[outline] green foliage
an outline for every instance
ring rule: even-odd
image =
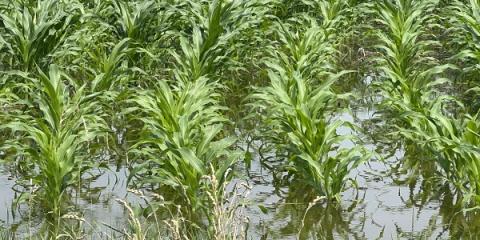
[[[142,114],[136,119],[143,123],[144,128],[136,144],[129,151],[139,158],[137,166],[131,176],[139,178],[139,183],[149,183],[154,184],[161,189],[167,189],[171,195],[167,197],[176,202],[182,202],[182,211],[200,224],[201,217],[209,217],[208,199],[205,189],[208,185],[204,179],[206,175],[216,176],[219,186],[224,184],[231,176],[229,170],[239,158],[240,154],[232,149],[236,139],[232,137],[225,137],[224,124],[227,120],[222,115],[224,109],[220,104],[218,91],[222,85],[207,76],[215,77],[216,72],[213,66],[221,63],[221,48],[220,39],[224,39],[224,27],[220,19],[226,19],[233,2],[225,3],[221,1],[215,1],[208,6],[207,22],[206,27],[203,31],[199,28],[194,28],[192,42],[182,37],[181,41],[182,55],[172,52],[177,62],[177,67],[173,70],[176,82],[169,82],[162,80],[156,83],[153,91],[147,90],[141,95],[135,98],[136,106],[128,111],[138,111]]]
[[[436,77],[450,66],[446,65],[438,65],[438,62],[431,55],[431,48],[439,43],[426,39],[426,32],[433,23],[432,21],[434,8],[437,1],[418,1],[400,0],[392,2],[384,0],[376,5],[377,17],[376,21],[385,26],[385,30],[377,32],[377,36],[380,41],[378,48],[382,54],[377,60],[380,69],[384,76],[378,86],[382,91],[387,100],[383,105],[388,107],[393,106],[396,110],[401,112],[404,109],[411,109],[415,111],[424,111],[426,106],[437,95],[435,86],[444,83],[446,79]]]
[[[150,1],[134,2],[130,4],[129,2],[120,1],[116,0],[113,3],[117,17],[117,35],[121,38],[128,38],[139,43],[147,42],[149,38],[156,35],[156,30],[162,30],[156,28],[155,16],[158,10],[156,5],[154,1]]]
[[[281,66],[290,74],[296,71],[308,79],[313,79],[327,70],[331,68],[329,64],[332,60],[330,56],[334,54],[335,50],[332,45],[327,40],[325,30],[317,25],[315,21],[311,20],[311,26],[307,29],[303,30],[305,34],[300,34],[300,31],[292,32],[288,26],[280,25],[277,26],[278,30],[279,40],[285,50],[285,52],[273,50],[272,59],[278,59]]]
[[[382,28],[376,31],[376,36],[379,42],[377,48],[381,54],[375,59],[382,74],[375,86],[381,91],[382,100],[378,106],[387,118],[387,122],[397,128],[407,130],[418,128],[425,129],[429,127],[429,121],[417,121],[410,116],[429,116],[430,109],[438,93],[436,86],[444,82],[441,78],[437,78],[436,74],[440,73],[445,67],[436,67],[436,61],[431,55],[431,48],[438,43],[427,38],[426,33],[429,27],[433,25],[433,11],[438,1],[416,1],[404,0],[392,1],[384,0],[375,5],[376,22],[382,24]],[[416,140],[410,138],[412,144],[416,144]],[[441,102],[443,98],[436,101]]]
[[[413,129],[401,129],[400,133],[408,139],[413,140],[426,151],[427,150],[436,160],[437,164],[450,182],[453,185],[462,192],[465,205],[475,204],[480,201],[480,187],[479,183],[480,179],[479,171],[480,163],[480,149],[478,144],[480,140],[479,130],[480,122],[478,115],[472,116],[467,115],[459,118],[454,118],[443,113],[441,103],[437,102],[429,112],[429,116],[413,112],[408,113]]]
[[[468,65],[463,70],[468,72],[470,71],[474,71],[478,74],[480,70],[480,42],[479,44],[480,36],[480,1],[476,0],[470,0],[465,2],[455,1],[452,8],[454,14],[454,18],[452,18],[454,28],[457,28],[458,32],[456,32],[455,40],[457,40],[454,44],[463,45],[463,50],[456,56],[462,59],[474,61]]]
[[[10,121],[1,128],[10,128],[17,135],[7,146],[15,149],[16,154],[15,161],[25,161],[30,167],[29,176],[33,184],[40,188],[39,199],[54,217],[59,215],[62,209],[64,201],[67,197],[67,189],[81,181],[82,173],[93,166],[94,149],[90,147],[91,142],[98,138],[105,129],[105,125],[95,101],[95,95],[84,95],[84,86],[74,90],[63,82],[65,77],[56,65],[51,65],[48,76],[40,72],[39,77],[31,80],[40,91],[28,105],[29,111],[21,115],[12,115]]]
[[[375,31],[379,43],[376,48],[382,53],[375,59],[381,72],[380,80],[376,84],[376,88],[381,91],[382,100],[378,106],[385,116],[390,116],[388,122],[399,128],[411,129],[418,127],[425,129],[428,125],[417,126],[418,123],[412,121],[408,114],[412,112],[418,115],[429,116],[429,112],[435,102],[442,101],[446,98],[438,98],[439,92],[436,87],[448,81],[440,75],[450,65],[438,65],[438,61],[432,56],[432,48],[439,43],[428,38],[427,31],[434,26],[434,11],[437,1],[413,1],[407,0],[389,1],[385,0],[375,4],[376,21],[382,25],[382,29]]]
[[[181,54],[174,52],[171,53],[175,57],[179,70],[175,74],[177,78],[185,80],[186,79],[194,80],[202,76],[207,76],[214,73],[217,78],[223,69],[229,66],[229,58],[236,49],[230,48],[228,45],[240,32],[245,21],[243,19],[244,1],[230,1],[216,0],[206,5],[202,2],[197,3],[189,2],[192,4],[191,13],[187,16],[192,16],[192,31],[185,33],[193,37],[190,40],[183,36],[180,39]]]
[[[378,5],[377,11],[379,18],[376,20],[386,26],[387,31],[376,34],[382,43],[378,47],[384,53],[377,59],[385,76],[383,81],[377,85],[385,98],[380,106],[385,110],[397,115],[395,125],[399,132],[408,142],[416,145],[434,161],[448,180],[464,194],[465,202],[478,201],[479,188],[478,182],[480,178],[478,174],[479,161],[478,136],[478,126],[479,122],[476,116],[463,115],[458,113],[462,111],[462,105],[449,96],[443,95],[438,91],[438,86],[449,82],[449,80],[440,76],[451,66],[447,65],[440,65],[431,55],[430,48],[438,42],[426,40],[426,33],[428,25],[435,23],[428,20],[435,16],[432,12],[437,1],[405,1],[393,3],[386,1]]]
[[[178,199],[185,203],[184,207],[190,211],[200,210],[206,199],[202,193],[203,183],[202,178],[207,174],[213,174],[223,182],[227,171],[238,158],[238,154],[228,149],[235,143],[235,138],[221,138],[224,119],[221,115],[222,108],[218,105],[218,94],[215,94],[216,84],[209,82],[205,77],[192,82],[180,83],[171,89],[164,81],[159,82],[156,90],[144,93],[135,100],[138,106],[142,106],[140,110],[146,115],[139,119],[145,124],[143,133],[137,144],[132,147],[132,152],[141,156],[145,163],[138,166],[135,174],[141,177],[141,182],[153,183],[173,189],[173,198]],[[210,173],[210,166],[214,168],[214,173]]]
[[[475,91],[467,91],[461,94],[464,102],[468,102],[472,104],[466,105],[468,111],[472,113],[478,111],[480,102],[478,100],[478,89],[480,78],[480,24],[480,1],[476,0],[470,0],[468,1],[455,1],[449,9],[450,22],[449,20],[452,41],[451,39],[447,45],[454,53],[453,59],[457,60],[458,64],[461,69],[458,74],[459,81],[457,81],[457,86],[462,89],[471,89]]]
[[[89,53],[91,58],[99,69],[98,73],[94,71],[95,77],[92,83],[92,90],[96,92],[111,90],[114,85],[119,85],[114,83],[119,82],[119,76],[114,73],[120,70],[121,59],[125,56],[128,50],[128,43],[129,39],[124,39],[115,45],[111,51],[108,55],[103,49],[99,49],[98,51]]]
[[[346,89],[365,86],[359,79],[373,76],[379,99],[373,101],[381,116],[381,128],[393,131],[384,138],[401,143],[408,151],[413,145],[414,153],[426,157],[420,165],[434,166],[433,177],[445,179],[463,195],[464,203],[480,204],[480,120],[477,112],[480,53],[480,0],[381,0],[377,1],[343,0],[202,0],[194,1],[172,0],[76,0],[66,1],[44,0],[0,0],[0,157],[0,161],[13,171],[18,185],[30,190],[17,199],[32,201],[54,218],[66,212],[71,193],[81,190],[86,175],[110,163],[102,159],[116,159],[119,166],[125,162],[130,171],[129,184],[155,196],[145,209],[122,201],[129,215],[133,234],[125,234],[129,239],[160,235],[160,224],[167,223],[173,237],[182,238],[179,229],[185,229],[187,237],[229,239],[230,230],[235,229],[234,211],[225,211],[230,181],[238,172],[233,169],[242,154],[249,168],[256,165],[256,139],[282,163],[274,169],[274,179],[279,176],[294,188],[300,185],[309,190],[307,194],[300,188],[299,195],[322,195],[309,208],[322,199],[337,201],[350,182],[355,186],[352,170],[371,157],[358,136],[359,128],[350,122],[341,120],[342,114],[357,107],[357,94]],[[154,229],[143,228],[143,216],[147,221],[153,216],[162,218]],[[244,146],[236,143],[244,134],[251,139],[244,154],[237,149]],[[260,204],[260,210],[269,215],[269,208]],[[246,96],[250,104],[240,101]],[[252,115],[241,119],[249,110]],[[337,214],[338,209],[325,215]]]
[[[252,98],[258,101],[257,106],[266,113],[266,125],[270,126],[266,133],[268,142],[273,143],[287,155],[289,161],[284,167],[299,180],[312,187],[317,193],[330,199],[340,200],[340,193],[344,190],[349,171],[371,156],[362,147],[346,148],[341,146],[344,141],[357,141],[353,135],[340,135],[336,132],[339,127],[354,128],[350,123],[334,119],[338,102],[347,96],[335,94],[331,89],[331,85],[346,72],[333,74],[326,71],[322,61],[325,56],[325,39],[320,28],[314,25],[303,34],[290,32],[280,25],[280,38],[284,43],[285,52],[275,51],[266,63],[269,67],[268,74],[270,81],[270,86],[260,89]],[[334,154],[330,153],[335,150]]]
[[[3,38],[7,43],[6,47],[13,57],[13,59],[7,61],[11,69],[17,69],[25,71],[30,71],[35,70],[35,64],[43,67],[48,66],[48,56],[54,52],[64,40],[71,24],[75,22],[78,17],[72,9],[67,13],[62,4],[52,0],[45,0],[43,1],[38,1],[36,5],[31,5],[17,1],[13,1],[9,9],[0,14],[0,18],[5,26],[6,33]]]

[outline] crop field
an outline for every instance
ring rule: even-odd
[[[301,239],[480,239],[480,0],[0,0],[0,240],[105,239],[145,240],[150,239],[194,240]]]

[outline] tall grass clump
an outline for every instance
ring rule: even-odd
[[[182,212],[182,203],[168,201],[161,195],[154,193],[145,193],[139,190],[128,189],[128,191],[141,199],[145,203],[143,207],[139,208],[134,207],[124,200],[117,199],[124,207],[128,213],[128,227],[122,231],[127,239],[172,239],[174,240],[203,239],[226,240],[247,239],[246,231],[248,220],[245,214],[246,204],[245,199],[251,188],[243,182],[239,182],[232,184],[225,182],[222,184],[218,184],[216,177],[212,175],[203,177],[207,184],[204,190],[208,196],[209,200],[209,204],[212,209],[209,216],[210,220],[208,228],[198,232],[190,231],[192,223]],[[146,213],[142,211],[146,209],[151,210]],[[141,218],[147,214],[146,220]],[[221,186],[221,190],[216,188]]]
[[[281,45],[278,49],[272,50],[271,55],[266,61],[270,85],[260,89],[253,95],[253,99],[258,100],[257,109],[266,114],[265,120],[267,141],[276,146],[277,150],[289,160],[283,167],[295,179],[311,187],[317,195],[325,196],[331,200],[340,200],[340,194],[344,189],[348,179],[350,171],[368,158],[369,154],[363,148],[358,145],[352,148],[342,147],[342,142],[358,140],[352,135],[339,135],[336,130],[341,127],[354,129],[353,125],[344,121],[336,119],[334,114],[339,113],[338,105],[342,100],[346,100],[348,96],[334,93],[331,88],[332,84],[346,73],[332,73],[328,71],[328,59],[324,53],[330,47],[321,28],[313,21],[311,26],[303,31],[292,32],[287,26],[278,25],[278,33]]]
[[[51,65],[47,76],[40,70],[37,78],[29,79],[38,91],[31,102],[24,102],[29,110],[21,114],[10,114],[10,120],[1,128],[7,128],[15,133],[15,138],[7,143],[6,147],[13,150],[15,154],[12,160],[26,164],[30,169],[22,179],[30,182],[39,189],[34,193],[36,201],[40,203],[43,208],[48,210],[49,216],[59,217],[69,198],[68,194],[69,188],[79,184],[83,173],[94,165],[93,157],[95,157],[94,142],[105,129],[105,123],[95,101],[95,95],[84,95],[84,87],[76,88],[66,83],[67,78],[56,65]]]

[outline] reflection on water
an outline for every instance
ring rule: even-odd
[[[262,167],[262,160],[257,158],[253,163],[249,173],[252,179],[253,190],[249,197],[252,204],[248,211],[251,222],[249,232],[251,239],[409,239],[426,239],[475,238],[480,232],[480,225],[478,213],[461,213],[458,205],[451,200],[453,195],[447,186],[431,179],[427,180],[423,177],[432,176],[432,165],[425,161],[410,166],[411,161],[405,161],[407,157],[420,157],[411,153],[407,153],[401,149],[392,149],[373,141],[369,146],[371,150],[376,149],[384,154],[391,156],[383,161],[374,160],[357,168],[351,175],[358,182],[358,191],[352,188],[343,194],[341,206],[335,206],[324,204],[318,204],[307,211],[308,202],[301,198],[305,195],[301,186],[289,185],[282,186],[271,177],[272,173],[266,167]],[[348,121],[369,120],[374,116],[371,111],[356,112],[354,117],[346,113],[339,116],[344,120]],[[338,134],[347,134],[344,129],[338,129]],[[406,162],[410,165],[398,164]],[[350,143],[344,143],[348,147]]]
[[[82,188],[80,192],[72,194],[73,198],[72,202],[76,208],[72,208],[71,219],[62,219],[62,231],[73,234],[77,233],[86,233],[94,239],[104,239],[104,236],[115,236],[115,229],[125,229],[127,221],[123,206],[114,199],[128,199],[126,182],[128,174],[127,168],[121,168],[114,172],[109,170],[99,171],[92,171],[85,184],[87,187]],[[23,239],[29,236],[42,234],[42,236],[48,236],[48,231],[55,231],[53,224],[46,222],[43,217],[34,215],[35,211],[29,211],[30,208],[35,210],[35,206],[29,206],[28,202],[15,208],[15,197],[19,195],[14,193],[15,183],[14,179],[10,179],[3,169],[0,176],[0,225],[9,230],[9,232],[14,232],[17,238]],[[130,202],[134,202],[133,198]]]
[[[5,223],[10,221],[11,217],[11,213],[10,209],[12,203],[14,199],[14,193],[12,189],[14,182],[10,180],[9,181],[9,176],[8,172],[4,171],[4,169],[0,168],[0,224],[5,224]]]
[[[358,189],[352,187],[342,195],[342,201],[339,205],[327,204],[320,201],[309,209],[309,203],[314,197],[305,198],[305,188],[292,182],[287,184],[274,179],[271,167],[278,163],[274,161],[261,159],[258,153],[258,148],[262,144],[257,141],[252,143],[249,148],[252,153],[253,159],[248,169],[240,163],[238,167],[239,172],[245,172],[249,176],[239,177],[247,180],[253,188],[248,196],[249,204],[245,212],[249,218],[248,239],[418,239],[456,239],[460,238],[475,239],[480,233],[480,218],[478,212],[462,212],[455,194],[443,182],[424,178],[432,175],[432,165],[427,162],[403,161],[411,157],[418,158],[411,150],[395,149],[378,142],[371,142],[365,137],[369,149],[391,154],[385,161],[374,160],[362,165],[350,174],[358,182]],[[125,229],[127,218],[125,210],[115,199],[125,199],[135,203],[135,199],[127,194],[126,180],[129,172],[124,166],[114,171],[91,172],[93,178],[74,200],[77,209],[86,222],[80,226],[84,231],[93,235],[92,239],[104,239],[106,235],[115,235],[117,229]],[[9,178],[8,171],[0,170],[0,224],[14,232],[20,237],[42,228],[43,219],[27,218],[28,209],[25,205],[12,210],[12,203],[16,195],[12,188],[15,182]],[[358,111],[353,115],[346,113],[338,116],[344,120],[354,122],[365,121],[364,127],[367,132],[374,132],[368,121],[374,121],[372,111]],[[338,129],[339,134],[346,134],[345,129]],[[400,166],[399,162],[408,164]]]
[[[267,207],[268,213],[263,213],[258,206],[250,206],[251,225],[258,226],[249,233],[253,236],[268,236],[268,239],[295,239],[299,236],[303,239],[341,239],[345,238],[358,239],[372,239],[381,238],[390,239],[399,237],[412,238],[416,239],[427,234],[435,234],[446,237],[449,235],[443,231],[442,216],[439,216],[440,202],[436,200],[429,201],[419,206],[415,196],[422,189],[419,185],[414,187],[397,185],[387,174],[387,167],[384,163],[372,162],[370,164],[361,166],[356,172],[359,186],[359,193],[353,189],[344,193],[342,202],[340,206],[336,206],[324,204],[317,204],[306,213],[308,205],[303,200],[298,198],[302,189],[294,186],[290,189],[284,189],[276,193],[271,186],[259,184],[255,185],[250,198],[254,202]],[[300,228],[304,218],[304,228]]]

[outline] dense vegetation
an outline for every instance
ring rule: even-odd
[[[144,201],[118,200],[126,210],[128,224],[119,236],[128,239],[246,239],[246,227],[238,211],[248,203],[237,183],[256,159],[252,152],[259,156],[261,163],[271,170],[276,183],[291,187],[306,205],[306,213],[317,203],[334,207],[342,204],[342,193],[353,188],[358,192],[354,171],[359,165],[388,158],[388,151],[368,148],[365,140],[372,139],[392,149],[403,149],[406,157],[397,161],[401,167],[453,192],[461,212],[475,212],[480,203],[480,85],[480,0],[388,0],[368,1],[346,0],[135,0],[0,0],[0,164],[11,173],[20,192],[11,209],[27,209],[29,225],[31,217],[41,221],[41,226],[19,236],[32,239],[86,239],[81,208],[77,199],[97,176],[98,171],[123,166],[128,169],[128,189]],[[344,120],[340,116],[354,111],[360,102],[376,111],[373,127]],[[260,149],[253,146],[256,140],[262,143]],[[328,239],[335,236],[321,235]]]

